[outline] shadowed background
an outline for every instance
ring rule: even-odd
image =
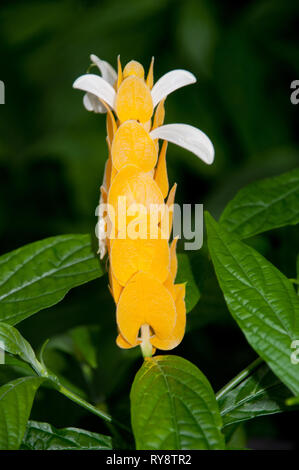
[[[88,70],[90,52],[116,65],[116,58],[119,53],[123,64],[132,59],[140,61],[147,71],[151,58],[155,55],[155,79],[173,68],[186,68],[197,76],[198,82],[169,96],[166,102],[166,123],[182,122],[199,127],[211,138],[216,150],[215,162],[210,168],[188,152],[170,144],[168,150],[168,167],[170,183],[178,182],[177,203],[202,203],[216,218],[239,188],[257,179],[278,174],[298,166],[298,108],[290,103],[291,81],[299,79],[298,32],[299,6],[297,1],[242,1],[237,8],[233,2],[183,0],[31,1],[3,1],[0,8],[0,78],[5,84],[5,104],[0,107],[0,254],[41,238],[66,233],[91,233],[94,238],[95,212],[107,153],[105,138],[105,117],[87,112],[82,105],[83,93],[72,89],[73,80]],[[47,354],[49,365],[87,392],[90,399],[117,415],[128,414],[128,396],[130,384],[141,362],[138,351],[122,352],[115,345],[114,306],[107,289],[107,277],[102,278],[69,293],[63,302],[28,319],[19,326],[22,333],[38,349],[48,337],[58,337],[62,342],[66,331],[80,325],[90,325],[98,366],[89,381],[77,360],[60,349],[50,348]],[[204,246],[193,258],[202,298],[188,317],[188,331],[182,345],[174,352],[192,361],[206,374],[216,391],[256,357],[227,311]],[[98,432],[104,429],[100,422],[53,392],[41,390],[31,415],[36,419],[48,421],[57,426],[79,425]],[[251,239],[251,243],[289,277],[296,278],[296,257],[298,253],[298,229],[288,227]],[[299,446],[289,427],[291,415],[260,418],[245,425],[244,431],[252,448],[289,448]]]

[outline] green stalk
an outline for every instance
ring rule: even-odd
[[[259,357],[248,366],[235,377],[216,394],[216,399],[218,400],[224,395],[231,390],[252,373],[263,361],[263,359]]]
[[[122,429],[131,434],[131,430],[126,426],[114,419],[108,414],[98,409],[94,406],[73,392],[62,385],[56,375],[48,371],[44,363],[36,360],[36,364],[31,364],[36,373],[40,376],[45,378],[49,380],[53,383],[55,389],[68,398],[82,407],[101,418],[108,423],[115,425]]]
[[[114,424],[126,431],[130,433],[131,433],[130,429],[128,428],[124,425],[111,417],[111,416],[104,412],[98,409],[85,400],[74,393],[63,386],[59,385],[57,388],[58,391],[71,400],[84,408],[94,414],[101,418],[108,423]]]

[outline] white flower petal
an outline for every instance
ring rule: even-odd
[[[164,75],[156,82],[151,91],[153,102],[154,107],[163,99],[168,95],[177,89],[196,82],[195,76],[191,73],[185,70],[174,70],[169,72]]]
[[[107,251],[107,247],[106,242],[101,240],[99,243],[98,255],[99,253],[100,255],[100,256],[101,261],[104,257]]]
[[[90,58],[91,62],[95,64],[99,69],[104,80],[106,80],[110,85],[111,83],[112,87],[117,79],[117,73],[113,67],[107,62],[103,60],[102,60],[95,55],[91,53]]]
[[[100,259],[103,259],[107,251],[107,244],[106,240],[107,238],[106,227],[106,223],[104,219],[100,217],[97,225],[96,228],[96,234],[98,238],[98,249],[97,253],[100,254]]]
[[[96,113],[100,113],[103,114],[107,112],[106,108],[105,107],[99,100],[96,96],[90,93],[86,93],[83,98],[83,102],[84,106],[88,111],[92,111]]]
[[[105,219],[102,215],[102,213],[100,209],[103,203],[103,194],[101,191],[100,201],[99,199],[99,204],[96,209],[96,215],[98,215],[98,222],[96,226],[96,235],[98,239],[98,244],[99,242],[97,254],[100,254],[100,259],[103,259],[107,251],[107,231],[106,233],[107,225]],[[106,185],[106,171],[107,163],[106,161],[104,173],[103,182],[104,188]]]
[[[151,139],[161,139],[166,140],[182,147],[192,152],[208,164],[212,164],[214,159],[214,148],[212,143],[208,137],[200,130],[192,126],[184,124],[167,124],[159,127],[150,132]]]
[[[73,85],[74,88],[82,90],[92,94],[96,96],[104,101],[112,108],[114,107],[115,97],[116,97],[116,93],[113,87],[106,81],[101,77],[97,75],[93,74],[85,74],[76,79]]]

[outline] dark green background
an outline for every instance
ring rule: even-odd
[[[197,126],[209,135],[216,149],[215,163],[209,168],[191,154],[170,144],[168,151],[169,181],[178,183],[177,202],[202,203],[217,218],[231,197],[245,184],[257,179],[278,174],[298,166],[298,107],[290,103],[291,81],[299,79],[298,34],[299,3],[291,0],[232,2],[228,1],[165,0],[49,1],[2,1],[0,9],[0,78],[6,85],[6,104],[0,107],[0,252],[4,253],[24,244],[49,236],[65,233],[94,233],[96,207],[107,153],[105,142],[105,120],[103,116],[89,113],[82,107],[82,93],[72,89],[73,80],[88,69],[90,52],[116,65],[116,57],[120,53],[123,64],[132,59],[138,60],[147,68],[155,55],[155,78],[174,68],[186,68],[198,76],[198,82],[171,95],[166,101],[166,123],[181,122]],[[21,326],[22,332],[38,349],[46,338],[63,333],[75,326],[83,324],[100,325],[92,332],[97,349],[99,366],[91,384],[86,385],[80,365],[66,354],[51,349],[48,354],[49,363],[89,393],[89,398],[118,415],[128,412],[128,390],[140,362],[137,351],[125,352],[118,350],[114,343],[115,334],[114,307],[107,291],[106,277],[68,293],[64,302],[25,321]],[[192,261],[203,297],[189,317],[189,330],[182,344],[175,352],[198,365],[217,390],[256,357],[227,311],[204,246],[200,253],[195,254]],[[50,391],[41,391],[34,406],[33,417],[60,426],[78,425],[94,430],[104,430],[98,419],[86,415],[74,405]],[[285,228],[250,241],[289,277],[295,277],[295,259],[298,252],[298,229]],[[261,418],[245,426],[251,447],[276,448],[298,446],[298,438],[292,434],[289,424],[295,415],[284,415],[279,417]]]

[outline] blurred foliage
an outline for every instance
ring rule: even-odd
[[[209,0],[85,0],[1,1],[0,28],[1,80],[5,82],[6,104],[0,107],[0,226],[1,254],[44,237],[66,233],[94,233],[96,207],[107,153],[105,141],[105,120],[103,116],[87,113],[82,105],[82,94],[72,89],[73,80],[88,69],[90,52],[115,64],[118,53],[124,63],[133,58],[147,66],[155,55],[155,78],[176,67],[191,70],[198,78],[197,84],[177,92],[166,101],[166,122],[182,122],[197,126],[209,135],[216,149],[215,163],[209,168],[186,151],[171,145],[168,150],[168,165],[170,182],[178,181],[177,201],[187,203],[202,203],[217,218],[236,191],[251,181],[278,174],[298,166],[298,108],[290,103],[290,82],[299,78],[298,41],[299,3],[295,0],[259,0],[238,2]],[[114,305],[107,290],[107,277],[70,291],[63,302],[21,323],[21,331],[34,347],[40,347],[47,338],[52,338],[44,357],[51,367],[88,395],[90,400],[117,416],[129,418],[128,396],[133,377],[141,361],[138,351],[121,351],[115,345]],[[204,245],[203,249],[192,257],[192,263],[201,295],[200,301],[188,316],[188,333],[176,353],[194,362],[207,376],[216,390],[256,357],[229,315]],[[98,433],[107,429],[97,418],[88,416],[73,404],[49,390],[41,389],[33,408],[32,419],[49,422],[58,427],[76,425]],[[253,238],[250,243],[289,277],[296,278],[296,256],[298,252],[298,228],[288,227]],[[275,439],[287,438],[294,447],[294,438],[288,430],[289,421],[288,415],[262,418],[256,423],[244,424],[243,431],[254,440],[268,433]],[[79,328],[87,325],[85,344],[77,343]],[[0,380],[3,384],[13,372],[5,366]],[[67,346],[78,353],[71,356]]]

